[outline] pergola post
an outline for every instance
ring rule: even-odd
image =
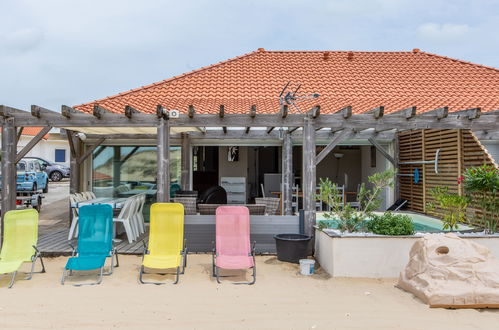
[[[7,211],[16,209],[16,145],[17,143],[16,130],[14,122],[14,118],[4,118],[2,125],[2,151],[1,153],[2,157],[1,161],[2,167],[1,179],[2,189],[2,196],[1,207],[2,217],[1,236],[3,242],[3,220],[4,216]]]
[[[169,135],[170,131],[169,120],[164,118],[160,118],[157,128],[157,202],[170,202],[170,174],[169,143]]]
[[[292,215],[292,187],[293,183],[292,148],[293,147],[292,142],[291,134],[289,132],[285,132],[283,137],[282,156],[282,202],[283,208],[282,213],[285,215]]]
[[[70,147],[70,194],[78,193],[80,189],[80,165],[78,159],[80,154],[81,144],[75,136],[75,132],[73,131],[67,130],[67,135],[68,143]]]
[[[121,158],[121,147],[117,146],[113,146],[113,187],[115,188],[121,185],[121,166],[122,165]]]
[[[192,159],[191,142],[189,136],[189,134],[185,133],[181,133],[181,182],[182,190],[191,190],[191,181],[192,163]]]
[[[305,232],[306,235],[313,236],[314,232],[313,226],[315,225],[316,197],[317,193],[316,190],[316,150],[315,127],[314,119],[307,115],[304,119],[303,134],[303,147],[302,156],[303,160],[302,167],[302,179],[303,201]]]

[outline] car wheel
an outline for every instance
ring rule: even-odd
[[[38,199],[38,205],[35,207],[33,208],[37,211],[40,212],[42,207],[42,200],[40,196]]]
[[[55,182],[61,181],[62,179],[62,173],[58,171],[53,171],[50,175],[50,179]]]
[[[49,180],[47,179],[45,184],[45,188],[43,189],[43,193],[48,193],[49,187]]]
[[[33,191],[37,191],[38,188],[36,183],[33,183],[32,189]]]

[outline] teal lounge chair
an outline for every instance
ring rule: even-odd
[[[119,267],[118,257],[115,249],[113,249],[112,241],[113,237],[113,211],[111,205],[86,205],[79,208],[79,217],[78,228],[79,232],[77,249],[73,248],[73,255],[68,261],[63,272],[61,284],[64,285],[66,277],[73,275],[73,271],[82,271],[99,270],[99,279],[95,282],[90,283],[74,284],[76,286],[101,284],[103,275],[111,275],[114,267]],[[111,267],[110,272],[104,273],[105,260],[110,257],[111,259]],[[116,266],[114,264],[114,257],[116,257]]]

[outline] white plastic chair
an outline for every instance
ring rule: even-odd
[[[122,223],[125,229],[127,236],[128,242],[131,243],[137,238],[134,228],[133,221],[133,214],[135,206],[135,200],[133,197],[127,199],[124,204],[118,216],[112,220],[116,223]]]
[[[77,228],[78,220],[78,208],[76,207],[71,207],[72,220],[68,236],[68,240],[70,240],[74,237],[78,237],[78,226]],[[76,195],[74,194],[70,194],[69,198],[70,202],[70,204],[76,204],[75,206],[77,206],[78,199]]]
[[[136,214],[136,220],[138,224],[138,228],[140,233],[141,234],[145,233],[145,226],[144,222],[145,222],[143,215],[143,208],[145,203],[146,195],[144,194],[140,194],[138,195],[137,196],[137,200],[138,206]]]

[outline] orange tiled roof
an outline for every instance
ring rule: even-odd
[[[23,136],[35,136],[44,128],[40,127],[24,127],[22,133]],[[43,139],[47,139],[48,137],[48,133],[43,136]],[[0,131],[1,133],[1,129],[0,127]]]
[[[185,113],[189,105],[194,105],[198,113],[217,113],[220,104],[224,104],[226,113],[247,113],[251,105],[257,105],[257,113],[274,113],[279,111],[279,94],[284,85],[290,80],[295,87],[301,83],[300,92],[321,94],[319,99],[299,102],[302,112],[317,104],[321,105],[321,113],[331,113],[348,105],[352,106],[355,113],[363,112],[384,104],[386,113],[416,105],[421,112],[448,105],[451,111],[480,107],[485,111],[499,109],[499,69],[466,62],[417,50],[403,52],[298,51],[268,51],[260,50],[178,76],[103,99],[77,106],[80,110],[91,112],[93,105],[97,104],[113,112],[124,112],[125,105],[129,105],[143,112],[153,113],[158,103],[169,109],[177,109]]]

